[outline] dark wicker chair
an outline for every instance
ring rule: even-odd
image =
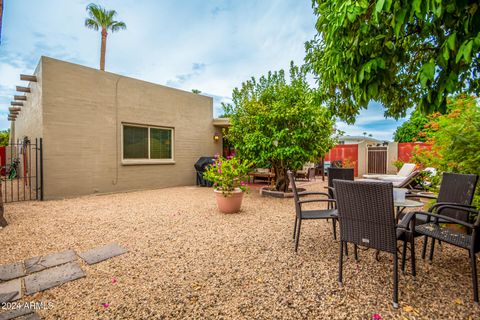
[[[334,180],[334,184],[338,210],[338,217],[340,225],[340,247],[339,270],[339,282],[342,286],[343,278],[343,259],[344,243],[353,243],[355,246],[355,258],[357,258],[356,246],[363,246],[375,249],[389,253],[393,255],[393,304],[394,308],[398,308],[398,269],[397,240],[402,240],[405,248],[407,244],[407,240],[411,240],[411,259],[412,275],[415,276],[415,255],[413,237],[407,236],[410,232],[405,222],[401,225],[397,225],[394,212],[393,191],[393,187],[391,183],[379,182],[359,182],[339,180]],[[402,261],[402,267],[404,267],[405,255],[405,249]]]
[[[480,221],[480,211],[474,209],[461,206],[451,205],[438,205],[435,213],[427,212],[420,212],[408,213],[405,219],[415,221],[418,216],[427,216],[427,223],[415,227],[416,233],[427,236],[435,240],[437,240],[468,250],[471,262],[472,281],[473,289],[473,296],[475,304],[479,302],[478,295],[477,273],[476,266],[476,255],[480,250]],[[449,212],[462,212],[468,215],[476,215],[475,222],[472,224],[455,218],[449,215],[443,215]],[[459,232],[446,228],[439,227],[441,221],[460,225],[465,227],[469,230],[469,234]]]
[[[336,239],[336,231],[337,209],[326,209],[306,210],[301,207],[305,203],[324,202],[331,203],[336,201],[329,198],[328,193],[318,192],[298,192],[295,181],[293,173],[289,171],[288,174],[291,183],[294,196],[296,214],[295,219],[293,238],[295,239],[295,252],[297,252],[300,238],[301,224],[302,220],[323,219],[332,219],[334,239]],[[301,200],[300,197],[312,195],[323,196],[327,198],[317,199]]]
[[[346,180],[353,181],[354,179],[354,169],[352,168],[340,168],[332,167],[328,169],[328,192],[331,198],[335,198],[334,195],[333,179],[342,180]]]
[[[437,199],[436,203],[428,210],[431,214],[437,211],[439,207],[448,204],[468,208],[475,208],[471,206],[474,195],[478,179],[478,175],[471,174],[443,173],[442,180],[440,187],[439,193],[437,197],[428,195],[416,194],[407,194],[407,197],[412,198],[418,198]],[[469,213],[463,210],[449,209],[445,209],[442,214],[443,215],[465,222],[469,222]],[[422,251],[422,259],[425,259],[426,249],[429,237],[425,236]],[[417,216],[415,224],[419,225],[426,222],[427,216]],[[433,240],[431,245],[429,258],[430,262],[433,258],[434,252],[435,240]],[[440,223],[449,223],[448,221],[440,220]]]
[[[295,176],[296,180],[300,180],[301,179],[309,181],[314,180],[316,179],[315,168],[309,168],[305,171],[299,171],[295,172]]]

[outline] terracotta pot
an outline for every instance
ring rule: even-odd
[[[244,193],[241,189],[237,188],[227,195],[224,195],[221,190],[213,190],[216,198],[217,206],[220,212],[225,213],[235,213],[240,211],[241,206],[243,198],[243,193]]]

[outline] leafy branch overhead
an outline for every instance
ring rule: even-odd
[[[408,108],[417,105],[425,114],[437,111],[444,113],[446,109],[446,99],[449,94],[463,92],[480,94],[479,74],[480,70],[480,10],[478,1],[448,1],[428,0],[400,1],[384,0],[370,1],[366,0],[356,1],[313,0],[313,7],[318,19],[316,25],[318,33],[313,40],[306,43],[306,62],[319,79],[319,88],[324,95],[328,106],[343,119],[352,123],[361,108],[366,108],[370,100],[378,101],[386,107],[386,115],[396,117],[405,116]]]

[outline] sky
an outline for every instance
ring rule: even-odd
[[[315,17],[312,10],[310,0],[271,0],[267,1],[245,0],[241,1],[229,0],[103,0],[94,2],[118,12],[117,19],[126,22],[127,29],[116,33],[109,33],[107,43],[106,67],[107,71],[189,91],[197,89],[214,98],[214,116],[222,114],[220,102],[230,102],[232,90],[253,76],[258,77],[270,70],[288,69],[290,60],[302,65],[305,54],[304,43],[315,36]],[[86,7],[92,0],[4,0],[2,39],[0,46],[0,129],[10,128],[7,120],[8,108],[15,92],[15,85],[22,85],[18,74],[32,74],[42,55],[91,67],[98,68],[100,51],[100,33],[85,28]],[[365,132],[380,140],[391,140],[394,129],[406,120],[384,119],[383,108],[379,103],[371,103],[368,109],[361,112],[353,126],[338,121],[337,127],[350,135],[361,135]]]

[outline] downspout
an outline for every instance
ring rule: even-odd
[[[115,144],[116,148],[115,153],[115,176],[112,182],[113,185],[117,185],[118,181],[119,171],[119,136],[118,109],[118,89],[119,83],[122,78],[124,78],[123,76],[119,76],[116,80],[115,87],[115,101],[114,105],[115,111]]]

